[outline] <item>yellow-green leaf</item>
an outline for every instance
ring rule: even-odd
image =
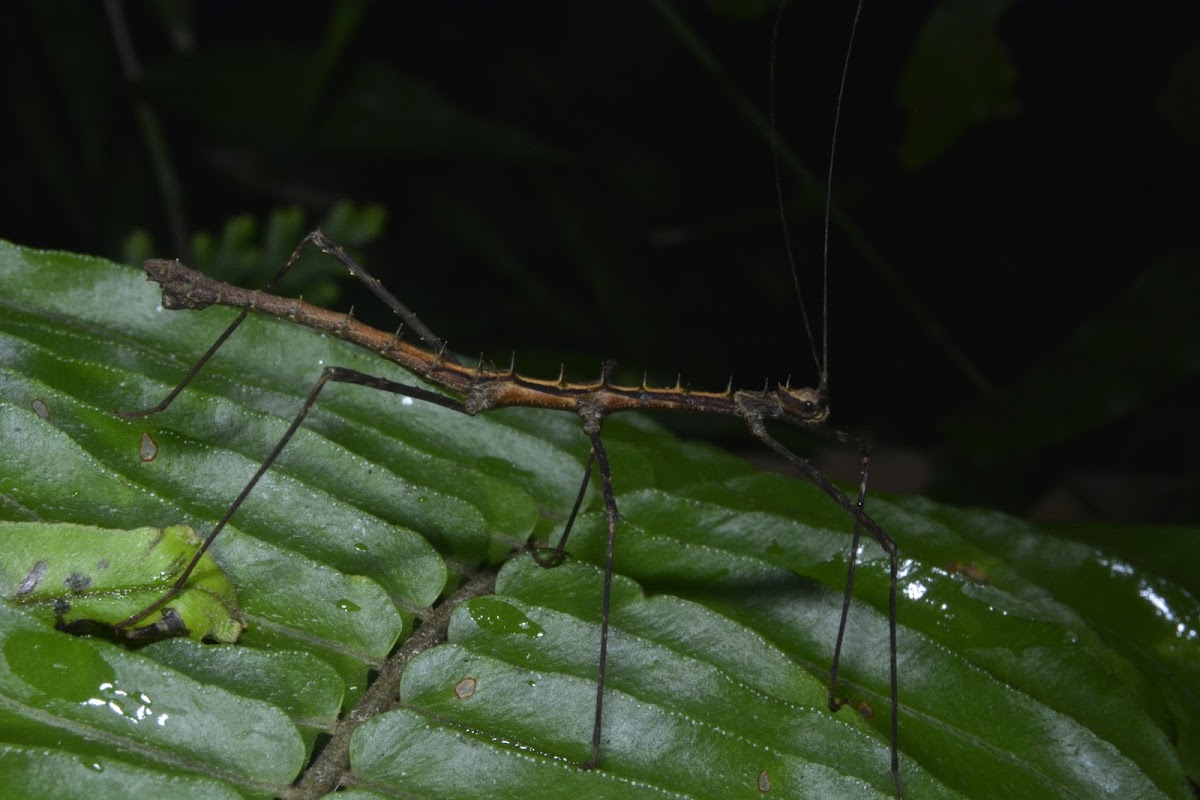
[[[0,595],[12,603],[43,614],[65,629],[87,629],[89,625],[112,626],[149,606],[170,589],[202,541],[190,527],[144,528],[123,531],[69,524],[0,522]],[[177,635],[234,643],[244,627],[232,583],[207,553],[195,567],[184,589],[163,608],[119,632],[134,639]]]

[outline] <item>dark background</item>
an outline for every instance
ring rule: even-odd
[[[333,3],[9,2],[0,14],[7,112],[3,129],[4,237],[25,245],[79,251],[137,263],[146,255],[180,258],[231,281],[259,285],[307,228],[323,223],[455,350],[506,364],[513,350],[523,373],[593,379],[603,358],[619,360],[621,380],[673,383],[677,372],[696,389],[784,380],[811,386],[817,376],[798,315],[777,212],[771,151],[753,116],[766,113],[774,2],[547,2]],[[992,2],[868,2],[855,46],[837,146],[830,307],[830,373],[835,423],[876,444],[876,486],[1056,518],[1200,521],[1200,261],[1196,258],[1200,209],[1200,5],[1193,3]],[[847,2],[791,3],[779,32],[775,84],[779,137],[800,165],[780,170],[799,277],[818,317],[823,191],[838,80],[854,8]],[[357,286],[334,287],[327,264],[291,290],[390,328],[394,324]],[[736,427],[698,418],[674,421],[687,432],[739,449],[754,445]],[[341,200],[355,204],[347,215],[328,219]],[[847,465],[816,452],[835,472]]]

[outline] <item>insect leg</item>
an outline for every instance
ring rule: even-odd
[[[373,276],[356,263],[349,254],[318,228],[306,236],[297,249],[297,253],[307,244],[311,243],[346,267],[353,276],[367,287],[374,295],[388,306],[402,320],[404,325],[413,330],[430,349],[441,351],[444,360],[456,364],[462,363],[446,350],[446,344],[420,321],[416,314],[405,306]],[[297,254],[293,255],[289,262],[294,261]],[[272,282],[278,279],[278,275]]]
[[[565,524],[564,529],[556,545],[548,556],[541,555],[540,549],[536,544],[530,543],[528,549],[534,561],[540,566],[549,568],[558,565],[562,561],[567,541],[586,494],[596,457],[595,450],[590,452],[579,491],[571,512]]]
[[[598,766],[602,725],[602,713],[606,671],[607,651],[615,537],[618,513],[607,452],[601,440],[599,429],[600,420],[585,422],[585,430],[592,442],[592,454],[601,478],[607,526],[607,535],[603,584],[600,651],[599,656],[597,689],[592,744],[592,754],[590,760],[583,765],[587,770]]]
[[[460,363],[453,355],[445,351],[445,344],[435,335],[408,309],[381,285],[380,281],[369,274],[352,259],[346,251],[318,229],[305,236],[296,247],[283,265],[264,286],[262,291],[269,291],[294,266],[307,246],[314,246],[331,256],[344,266],[395,313],[431,347],[443,351],[443,359],[453,363]],[[196,376],[226,341],[246,319],[252,309],[244,307],[238,315],[160,403],[149,408],[132,411],[112,410],[114,415],[127,419],[139,419],[165,410]]]
[[[903,798],[899,769],[898,744],[898,705],[896,599],[898,576],[898,549],[894,539],[863,509],[869,456],[865,447],[859,447],[864,452],[858,501],[854,502],[807,461],[794,454],[768,433],[761,419],[750,418],[746,421],[752,433],[791,464],[853,518],[855,522],[847,581],[830,681],[830,708],[836,711],[842,704],[834,698],[839,665],[841,645],[846,624],[861,531],[865,529],[889,556],[889,632],[891,731],[891,769],[899,798]],[[847,440],[835,432],[823,431],[827,435],[840,440]]]
[[[225,342],[247,318],[251,309],[245,307],[190,369],[174,388],[156,405],[145,409],[132,411],[112,410],[114,415],[127,419],[139,419],[165,410],[195,377]],[[294,265],[314,234],[309,234],[297,246],[284,264],[266,284],[263,288],[264,291],[271,289]]]
[[[148,606],[113,626],[117,631],[136,624],[161,608],[184,589],[192,573],[215,539],[238,510],[262,477],[272,466],[308,415],[321,392],[331,382],[357,384],[432,403],[461,412],[467,413],[464,405],[458,400],[422,388],[394,382],[390,380],[343,367],[325,367],[313,386],[303,404],[283,435],[195,552],[170,589]]]

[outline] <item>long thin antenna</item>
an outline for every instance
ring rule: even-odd
[[[838,131],[854,41],[863,4],[863,0],[858,1],[849,37],[837,96],[830,150],[829,164],[827,178],[823,246],[822,307],[823,328],[822,333],[822,370],[820,378],[820,388],[827,391],[828,375],[828,333],[829,315],[828,311],[829,283],[829,252],[832,209],[832,193],[833,177]]]
[[[787,261],[791,269],[794,287],[801,313],[803,327],[809,343],[822,390],[826,384],[826,370],[821,357],[817,351],[799,277],[793,250],[784,199],[778,149],[775,98],[775,70],[777,58],[777,41],[786,2],[780,0],[771,36],[769,54],[769,98],[768,102],[769,138],[777,202],[784,242]]]
[[[772,32],[770,47],[769,90],[769,111],[770,145],[773,162],[777,204],[779,210],[787,260],[791,268],[795,291],[800,306],[803,325],[819,375],[819,391],[825,395],[828,391],[828,328],[829,312],[828,307],[830,263],[829,253],[832,212],[832,186],[838,131],[854,41],[864,0],[857,3],[847,46],[837,95],[827,174],[824,222],[821,289],[822,293],[822,332],[821,353],[818,353],[799,278],[793,251],[784,200],[779,162],[775,105],[775,70],[778,35],[785,3],[781,0]]]

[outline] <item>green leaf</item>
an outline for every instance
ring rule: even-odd
[[[23,797],[33,800],[120,800],[135,796],[151,797],[165,793],[195,800],[237,800],[242,796],[215,781],[194,778],[189,776],[166,776],[160,771],[138,767],[110,759],[87,756],[66,751],[0,744],[0,775],[4,776],[6,786],[21,788]]]
[[[933,160],[960,140],[972,127],[995,117],[1011,116],[1016,110],[1016,102],[1011,95],[1016,75],[1004,47],[995,32],[996,25],[1010,4],[1010,0],[944,0],[926,24],[901,80],[897,96],[908,112],[908,132],[901,149],[902,160],[908,167],[920,167]]]
[[[175,639],[134,650],[109,640],[72,638],[11,604],[0,606],[0,781],[35,793],[61,784],[64,796],[108,794],[121,780],[190,797],[320,796],[341,784],[347,797],[763,797],[891,797],[886,560],[874,543],[864,543],[838,685],[849,705],[830,713],[825,694],[846,571],[849,519],[810,484],[763,473],[704,445],[678,442],[642,416],[605,421],[620,512],[600,768],[578,769],[590,753],[606,525],[590,490],[563,565],[549,571],[508,553],[530,538],[556,534],[574,501],[588,448],[577,418],[523,408],[473,418],[353,386],[334,386],[322,395],[309,419],[211,550],[232,581],[249,628],[234,646]],[[1118,551],[1106,552],[997,513],[946,508],[924,499],[870,497],[868,507],[901,545],[899,649],[901,771],[912,797],[1190,797],[1186,779],[1200,775],[1200,606],[1187,586],[1195,567],[1194,531],[1171,529],[1178,564],[1162,564],[1153,528],[1127,528]],[[227,311],[167,312],[139,272],[95,259],[0,246],[0,518],[126,528],[184,525],[207,532],[281,435],[324,364],[338,364],[412,383],[411,375],[311,330],[252,317],[168,411],[133,422],[108,413],[157,404],[232,317]],[[501,561],[493,594],[475,596]]]
[[[0,607],[0,693],[5,699],[0,714],[8,742],[97,758],[98,773],[111,763],[118,768],[152,765],[164,779],[206,777],[260,792],[287,781],[304,762],[305,749],[295,728],[279,708],[212,686],[204,685],[141,656],[99,640],[77,638],[50,629],[5,604]],[[75,771],[68,761],[46,769],[48,782]],[[6,763],[5,786],[13,789],[12,775],[22,768],[19,760]],[[207,782],[196,783],[208,790]]]
[[[0,594],[11,602],[42,613],[67,630],[93,623],[112,626],[155,602],[173,584],[202,541],[191,528],[184,526],[116,531],[80,525],[0,522]],[[245,625],[239,616],[234,586],[207,553],[194,568],[184,589],[167,606],[121,632],[132,638],[149,638],[165,635],[186,635],[199,640],[235,642]]]

